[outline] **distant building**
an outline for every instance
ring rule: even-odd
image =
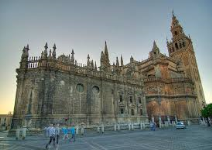
[[[0,130],[9,130],[11,125],[12,119],[12,114],[10,113],[8,114],[0,114]]]
[[[140,62],[131,57],[129,63],[124,65],[122,57],[116,59],[116,63],[111,64],[109,58],[109,54],[106,42],[104,49],[101,53],[100,66],[98,67],[88,54],[86,66],[75,61],[73,49],[71,55],[62,55],[56,58],[56,45],[54,44],[53,49],[48,50],[48,44],[45,45],[40,57],[29,57],[29,45],[23,48],[23,52],[21,57],[20,68],[17,69],[17,88],[13,120],[13,129],[18,126],[27,125],[33,127],[43,127],[51,122],[64,123],[70,123],[91,125],[120,123],[139,122],[154,118],[157,122],[159,118],[163,121],[170,119],[171,120],[179,119],[184,120],[191,119],[189,120],[197,119],[200,115],[200,110],[205,99],[191,38],[185,35],[182,27],[173,13],[171,28],[172,36],[171,42],[167,40],[168,56],[162,54],[154,41],[152,50],[149,53],[149,58]]]

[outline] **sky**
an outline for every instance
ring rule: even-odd
[[[30,50],[29,52],[30,56],[40,56],[41,52],[44,48],[45,43],[48,42],[48,46],[52,49],[54,42],[57,46],[57,56],[62,54],[69,55],[74,48],[75,53],[75,57],[79,63],[86,63],[88,54],[99,66],[100,62],[100,54],[104,47],[104,42],[107,41],[109,51],[110,63],[115,62],[116,57],[123,56],[125,64],[129,62],[131,54],[136,60],[141,61],[148,58],[149,51],[151,51],[154,39],[162,53],[168,55],[168,51],[166,45],[166,38],[171,39],[171,35],[170,28],[173,10],[183,28],[186,35],[190,35],[193,43],[202,83],[207,103],[212,103],[212,71],[211,67],[212,63],[212,0],[130,0],[17,0],[0,0],[0,93],[0,114],[13,111],[14,107],[16,90],[16,68],[18,68],[23,47],[29,44]]]

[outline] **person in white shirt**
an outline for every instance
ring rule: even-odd
[[[55,127],[54,129],[53,124],[50,124],[50,128],[49,126],[48,131],[50,139],[47,145],[46,144],[46,149],[48,149],[48,147],[51,143],[53,139],[53,144],[55,148]]]

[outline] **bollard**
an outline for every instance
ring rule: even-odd
[[[165,127],[168,127],[169,126],[169,122],[167,120],[165,123]]]
[[[26,136],[26,129],[28,128],[24,127],[22,129],[22,139],[25,140]]]
[[[118,124],[118,131],[120,131],[120,124]]]
[[[175,121],[172,121],[172,126],[175,126]]]
[[[102,135],[104,132],[104,124],[102,124],[101,129]]]
[[[76,129],[76,135],[80,134],[79,133],[79,128],[77,124]]]
[[[171,124],[170,119],[169,115],[168,117],[167,115],[168,125],[169,126]]]
[[[17,128],[16,131],[16,140],[19,140],[20,138],[20,128]]]
[[[163,127],[162,126],[161,116],[159,116],[159,128]]]
[[[141,121],[140,126],[141,131],[143,128],[143,123]]]
[[[133,131],[134,129],[134,124],[132,122],[131,127]]]
[[[188,126],[190,126],[190,120],[187,121]]]
[[[129,122],[128,127],[128,129],[131,130],[131,124]]]
[[[116,131],[117,130],[116,125],[115,123],[114,125],[114,131]]]
[[[82,125],[81,130],[81,134],[83,137],[84,133],[84,127]]]
[[[100,127],[98,125],[97,129],[97,133],[101,132],[100,131]]]

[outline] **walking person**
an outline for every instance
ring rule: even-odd
[[[154,124],[151,120],[150,124],[150,128],[152,132],[154,128]]]
[[[62,129],[63,136],[63,140],[65,140],[69,138],[68,135],[68,128],[64,126]]]
[[[153,131],[155,131],[156,127],[156,123],[154,121],[153,123]]]
[[[55,131],[56,145],[56,149],[58,149],[59,144],[59,140],[60,130],[59,125],[58,123],[55,127]]]
[[[50,124],[50,126],[48,130],[50,131],[48,131],[50,139],[46,146],[46,149],[48,149],[48,147],[51,143],[53,140],[53,144],[55,148],[55,127],[54,129],[53,124]]]
[[[72,136],[70,140],[70,143],[72,138],[74,143],[75,141],[75,139],[76,131],[74,126],[72,126],[70,130],[71,132],[71,136]]]

